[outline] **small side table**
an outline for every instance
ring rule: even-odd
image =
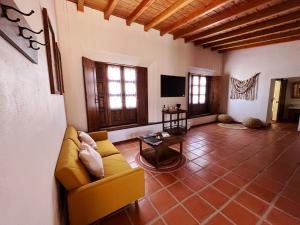
[[[179,135],[186,133],[187,133],[187,110],[179,109],[177,110],[163,110],[162,113],[162,121],[163,131],[170,133],[170,134]],[[166,120],[166,115],[170,116],[169,117],[169,120]]]

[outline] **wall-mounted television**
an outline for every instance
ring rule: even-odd
[[[185,77],[175,76],[165,75],[161,75],[161,97],[184,97],[185,95]]]

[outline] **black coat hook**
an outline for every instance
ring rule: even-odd
[[[29,40],[30,44],[30,46],[29,47],[35,50],[39,50],[41,48],[39,47],[34,47],[33,44],[34,43],[44,46],[48,45],[47,44],[47,43],[44,44],[34,40]]]
[[[12,22],[19,22],[20,20],[20,18],[12,19],[8,17],[7,10],[10,9],[15,11],[24,16],[29,16],[33,14],[34,12],[34,10],[32,10],[28,13],[24,13],[17,9],[11,6],[6,5],[2,4],[1,3],[2,14],[1,16],[6,18],[8,20]]]
[[[19,30],[19,35],[23,37],[25,39],[30,39],[33,37],[31,36],[26,37],[24,34],[24,30],[30,31],[31,32],[35,34],[39,34],[43,32],[43,29],[41,29],[41,30],[37,32],[30,29],[26,27],[18,26]]]

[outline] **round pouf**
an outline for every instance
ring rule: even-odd
[[[233,121],[232,117],[226,114],[222,114],[218,115],[218,118],[217,118],[219,122],[224,123],[229,123],[233,122]]]
[[[249,117],[249,118],[244,119],[242,123],[245,127],[256,129],[261,128],[263,125],[262,121],[256,118]]]

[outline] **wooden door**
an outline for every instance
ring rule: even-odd
[[[137,123],[137,89],[137,72],[135,68],[126,67],[117,65],[108,65],[107,77],[108,87],[108,100],[109,98],[108,111],[109,123],[111,126],[115,126],[131,124]],[[133,72],[133,77],[130,77],[134,80],[127,80],[126,71],[128,72],[129,70]],[[129,101],[130,97],[134,97],[133,106],[129,106],[127,101]]]
[[[287,89],[288,81],[287,79],[281,79],[281,84],[279,97],[278,108],[277,121],[279,122],[284,120],[284,115],[285,103],[286,93]]]
[[[147,68],[143,67],[136,67],[137,69],[137,93],[138,97],[137,108],[138,112],[137,113],[137,121],[139,125],[144,125],[148,124],[148,83]]]
[[[96,73],[96,67],[95,62],[87,58],[83,57],[82,60],[83,66],[83,70],[85,89],[86,105],[87,119],[88,127],[88,131],[95,131],[98,129],[99,119],[98,108],[97,91],[96,82],[97,84]]]
[[[218,114],[220,111],[220,98],[221,86],[220,88],[221,82],[221,77],[219,76],[212,76],[211,79],[210,89],[209,98],[209,106],[210,110],[209,112],[213,114]]]
[[[109,125],[108,118],[108,110],[107,112],[108,106],[108,100],[107,91],[108,89],[107,84],[107,80],[106,75],[107,65],[103,63],[96,62],[96,100],[98,108],[98,118],[97,122],[98,124],[98,128],[102,128],[107,126]]]
[[[188,111],[189,117],[191,117],[207,113],[210,111],[210,102],[211,94],[210,96],[211,79],[212,78],[203,76],[197,75],[195,75],[189,74],[189,100]],[[204,83],[202,83],[202,78],[204,81]],[[204,92],[201,91],[204,90]]]

